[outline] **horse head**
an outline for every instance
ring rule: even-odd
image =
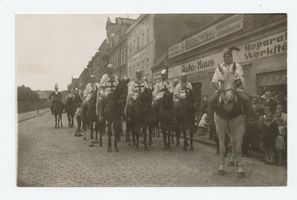
[[[223,103],[223,108],[228,112],[229,112],[233,109],[235,102],[236,97],[235,93],[236,85],[235,66],[233,66],[231,70],[225,69],[224,69],[220,66],[219,65],[219,69],[222,75],[222,79],[220,81],[220,87],[221,91],[220,98],[221,103]]]
[[[164,108],[171,109],[173,102],[173,94],[168,91],[169,90],[165,90],[164,93],[162,100],[162,104]]]

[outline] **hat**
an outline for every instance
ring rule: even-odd
[[[183,71],[182,76],[186,76],[188,75],[184,72]]]
[[[91,74],[90,77],[91,79],[95,79],[95,75]]]
[[[111,64],[109,64],[108,63],[107,68],[112,69],[113,67],[113,65]]]
[[[142,72],[139,68],[137,71],[136,69],[136,74],[138,74]]]
[[[56,82],[55,84],[55,88],[58,88],[58,84]]]
[[[167,74],[167,70],[165,69],[164,68],[161,72],[161,76],[163,74]]]
[[[232,56],[232,52],[230,48],[225,48],[225,50],[224,48],[222,52],[224,57],[226,55],[228,54]]]

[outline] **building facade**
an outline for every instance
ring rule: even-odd
[[[135,19],[125,18],[119,18],[119,17],[115,19],[115,22],[110,22],[112,21],[108,18],[106,25],[106,30],[108,45],[109,49],[110,63],[114,66],[115,72],[119,77],[122,77],[127,76],[127,56],[128,48],[126,31],[130,25],[134,23],[136,21]]]
[[[264,89],[269,89],[275,92],[278,91],[286,94],[287,54],[287,16],[282,14],[256,14],[252,15],[248,14],[242,14],[238,15],[225,15],[213,23],[203,27],[195,33],[190,35],[185,39],[180,41],[173,45],[168,49],[169,77],[171,79],[179,78],[184,71],[188,74],[188,78],[202,95],[210,95],[213,91],[210,84],[214,71],[218,65],[223,62],[222,49],[229,48],[234,46],[239,48],[239,52],[233,52],[233,59],[242,65],[246,81],[246,91],[251,95],[262,94]]]
[[[200,26],[206,17],[203,15],[166,14],[165,14],[144,14],[139,16],[135,23],[129,27],[127,31],[128,55],[128,77],[133,79],[135,76],[135,71],[140,69],[149,82],[153,81],[153,76],[152,69],[167,53],[168,48],[175,42],[180,38],[194,29]],[[217,15],[213,15],[210,17],[214,18],[218,17]]]

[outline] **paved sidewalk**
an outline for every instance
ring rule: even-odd
[[[43,108],[45,109],[40,109],[38,112],[37,110],[23,113],[17,114],[17,119],[18,123],[34,118],[40,115],[42,115],[48,112],[50,112],[50,108]]]

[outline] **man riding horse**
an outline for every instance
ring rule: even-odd
[[[86,113],[87,107],[92,95],[96,90],[99,86],[96,82],[95,76],[93,74],[91,75],[90,76],[90,81],[87,85],[84,91],[83,96],[83,100],[81,108],[81,115],[83,119],[86,115]]]
[[[161,71],[161,81],[157,83],[156,84],[154,88],[153,94],[153,98],[152,107],[155,109],[153,110],[157,110],[161,100],[163,96],[165,91],[167,91],[171,93],[173,93],[174,88],[170,80],[168,80],[168,76],[166,68]]]
[[[143,121],[144,121],[142,117],[145,113],[139,113],[140,111],[144,111],[144,103],[146,102],[141,102],[141,107],[140,109],[139,99],[140,95],[144,93],[145,91],[149,89],[149,87],[145,79],[143,79],[141,70],[137,70],[135,76],[136,74],[136,76],[135,80],[134,80],[129,83],[128,92],[125,110],[125,114],[127,117],[127,124],[128,126],[127,137],[130,142],[129,131],[132,131],[133,139],[133,144],[135,144],[135,139],[134,137],[136,136],[136,146],[138,149],[139,130],[144,123]],[[147,128],[143,126],[142,128]],[[143,130],[143,132],[145,131],[147,130]],[[146,136],[145,139],[146,141]]]
[[[230,138],[230,141],[232,145],[231,159],[228,166],[232,166],[236,165],[238,168],[237,174],[240,179],[246,176],[242,166],[241,156],[242,148],[241,146],[246,129],[246,120],[250,112],[251,106],[251,102],[250,98],[244,90],[245,88],[245,81],[242,68],[238,63],[233,62],[232,50],[238,50],[237,48],[223,49],[223,56],[224,62],[216,68],[212,81],[212,84],[216,90],[213,96],[209,100],[209,118],[211,122],[215,124],[217,136],[218,136],[220,149],[220,162],[218,170],[218,175],[223,175],[226,173],[224,169],[225,161],[225,157],[224,155],[226,151],[225,143],[226,139],[226,132]],[[243,105],[244,111],[242,113],[241,103]],[[216,111],[214,114],[214,108]]]
[[[214,108],[221,91],[221,86],[222,70],[232,71],[233,69],[235,70],[236,82],[237,87],[236,87],[234,92],[235,92],[237,96],[242,103],[245,111],[246,116],[249,114],[251,106],[251,102],[250,98],[244,90],[245,88],[245,81],[243,72],[242,67],[241,65],[235,62],[233,62],[232,50],[238,50],[235,48],[236,49],[229,48],[227,48],[223,50],[223,56],[224,62],[217,67],[213,76],[211,83],[215,90],[214,94],[209,98],[208,107],[208,113],[210,122],[213,123],[214,121]]]
[[[108,64],[107,67],[107,73],[104,74],[101,79],[97,96],[97,108],[96,108],[100,123],[102,120],[103,122],[103,112],[106,102],[106,97],[114,92],[118,85],[119,85],[119,81],[117,75],[114,74],[114,69],[112,64]]]
[[[51,110],[52,114],[54,114],[53,111],[54,104],[60,101],[62,101],[62,96],[60,92],[58,90],[58,85],[59,84],[55,83],[55,91],[54,91],[49,95],[49,99],[51,99],[53,96],[53,99],[51,105]]]
[[[179,109],[183,109],[180,106],[183,101],[185,100],[186,96],[193,88],[191,83],[187,81],[187,74],[183,72],[181,77],[181,81],[177,83],[174,90],[173,102],[173,109],[174,115],[176,119],[176,125],[175,129],[177,138],[177,144],[176,142],[177,147],[179,145],[180,129],[178,121],[179,121],[178,117],[178,113],[177,113]],[[186,127],[183,127],[184,131],[186,131]],[[184,149],[186,149],[186,141],[185,144]],[[186,120],[187,122],[187,119],[182,119],[182,121]],[[188,112],[187,114],[189,114]]]

